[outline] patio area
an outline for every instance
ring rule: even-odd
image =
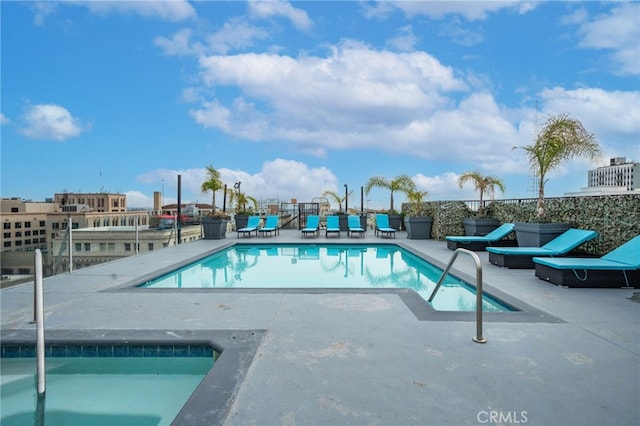
[[[302,239],[298,230],[282,230],[278,236],[236,239],[235,231],[222,240],[201,240],[45,279],[45,325],[48,335],[96,339],[132,330],[149,333],[155,339],[191,339],[199,332],[221,337],[220,346],[232,348],[241,341],[251,347],[248,351],[233,352],[239,359],[224,361],[223,381],[229,382],[222,395],[213,390],[209,398],[194,402],[192,415],[179,424],[209,425],[212,418],[223,425],[464,425],[489,424],[572,425],[640,425],[640,289],[571,289],[558,287],[535,278],[532,270],[515,270],[489,265],[487,252],[477,252],[482,262],[484,284],[532,307],[528,312],[486,316],[483,331],[487,344],[475,344],[475,313],[419,315],[402,293],[382,291],[286,291],[182,289],[173,290],[133,289],[128,284],[198,257],[221,246],[239,242],[271,243],[275,242],[324,243],[327,238]],[[33,319],[33,285],[29,283],[1,290],[2,342],[36,335]],[[410,240],[400,231],[395,240],[376,238],[370,230],[364,239],[332,238],[331,242],[361,244],[386,242],[406,245],[445,266],[453,254],[444,241]],[[453,270],[474,282],[475,266],[469,257],[459,256]]]

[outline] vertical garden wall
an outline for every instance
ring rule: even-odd
[[[582,251],[591,255],[599,256],[640,234],[640,194],[627,194],[623,195],[545,198],[546,210],[545,221],[568,223],[577,228],[594,230],[599,233],[599,237],[581,247]],[[432,201],[424,203],[427,210],[433,217],[432,238],[442,240],[448,235],[464,235],[463,218],[476,215],[463,201]],[[497,218],[500,223],[509,222],[525,222],[540,221],[536,217],[536,199],[493,200],[486,208],[486,216]],[[403,203],[403,212],[409,207]]]

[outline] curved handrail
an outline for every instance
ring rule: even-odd
[[[436,294],[460,252],[470,255],[474,261],[476,266],[476,336],[472,338],[475,343],[486,343],[487,341],[482,335],[482,304],[483,300],[482,279],[482,266],[479,258],[475,252],[462,248],[455,249],[455,251],[447,266],[443,272],[428,300],[429,303],[431,303]]]

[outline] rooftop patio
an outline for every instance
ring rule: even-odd
[[[485,316],[484,333],[487,344],[475,344],[475,313],[419,315],[427,310],[425,306],[411,306],[405,294],[395,291],[348,291],[182,290],[131,289],[129,284],[229,243],[326,242],[324,237],[302,240],[298,230],[282,230],[278,236],[237,240],[233,232],[223,240],[201,240],[45,279],[45,322],[47,335],[75,339],[94,339],[147,330],[149,338],[190,339],[199,332],[221,339],[220,347],[229,348],[241,341],[247,351],[228,350],[238,358],[224,361],[218,376],[229,392],[224,402],[224,392],[212,390],[208,398],[198,401],[187,424],[208,424],[212,418],[226,425],[424,425],[501,424],[564,425],[640,424],[640,291],[632,289],[564,289],[535,278],[532,270],[503,269],[488,263],[487,252],[478,253],[483,265],[483,283],[530,306],[527,312]],[[32,283],[1,290],[1,320],[3,341],[34,336]],[[376,238],[370,230],[364,239],[339,238],[340,243],[397,242],[432,257],[438,263],[445,265],[453,254],[444,241],[407,239],[401,231],[395,240]],[[453,268],[461,276],[474,277],[476,267],[469,257],[460,256]]]

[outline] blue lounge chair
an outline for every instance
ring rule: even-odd
[[[326,229],[325,236],[328,237],[330,233],[337,233],[338,237],[340,237],[339,217],[335,215],[329,215],[331,216],[327,216]]]
[[[310,236],[315,237],[319,236],[319,215],[309,215],[305,226],[302,230],[302,237]]]
[[[535,276],[539,278],[560,286],[575,287],[610,288],[631,287],[640,288],[640,235],[639,235],[599,258],[550,258],[534,257],[533,261],[535,265]]]
[[[458,248],[464,248],[473,251],[484,251],[487,247],[494,246],[515,246],[516,240],[504,240],[504,238],[513,232],[515,225],[512,223],[505,223],[484,236],[447,236],[446,239],[448,249],[455,250]]]
[[[250,237],[252,232],[255,232],[256,236],[258,235],[258,230],[260,223],[260,216],[249,216],[248,221],[246,227],[238,229],[237,232],[238,239],[241,234],[245,235]]]
[[[489,262],[498,266],[519,269],[532,269],[535,267],[532,259],[535,257],[549,257],[562,256],[567,254],[580,245],[594,238],[599,234],[595,231],[575,229],[571,228],[541,247],[486,247],[489,254]]]
[[[271,236],[275,233],[277,236],[279,233],[279,228],[278,226],[279,216],[275,215],[270,215],[266,217],[265,223],[263,227],[259,228],[259,233],[262,237],[267,235]]]
[[[352,237],[354,234],[364,238],[365,234],[365,229],[361,227],[360,217],[356,215],[348,215],[348,236]]]
[[[388,214],[376,214],[376,219],[375,236],[384,236],[391,237],[395,238],[396,229],[390,227]]]

